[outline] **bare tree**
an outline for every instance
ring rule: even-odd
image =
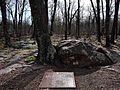
[[[68,13],[68,35],[71,35],[71,32],[72,22],[75,16],[78,11],[78,9],[76,10],[74,10],[75,4],[74,0],[72,3],[71,0],[69,0]]]
[[[97,30],[97,36],[98,42],[101,42],[101,37],[100,24],[100,0],[96,0],[97,6],[97,12],[93,3],[93,0],[90,0],[93,10],[96,20]]]
[[[26,0],[22,0],[24,1],[21,1],[19,6],[20,10],[19,11],[19,15],[18,28],[19,32],[18,30],[19,34],[18,32],[19,36],[19,40],[20,40],[22,31],[21,32],[22,28],[23,17],[24,9],[26,4]]]
[[[53,14],[51,20],[51,26],[50,31],[50,35],[53,35],[53,25],[55,17],[56,10],[57,4],[57,0],[54,0],[54,9]]]
[[[100,24],[100,0],[96,0],[97,4],[97,23],[96,21],[97,25],[97,34],[98,42],[101,42],[101,37]]]
[[[16,33],[17,37],[18,35],[18,30],[17,17],[17,13],[18,9],[17,11],[18,7],[18,0],[16,0],[15,6],[15,10],[13,22],[14,29]]]
[[[101,34],[104,34],[104,27],[105,29],[104,25],[105,26],[104,24],[105,20],[104,11],[104,7],[103,0],[101,0],[102,13],[102,27]]]
[[[67,4],[66,0],[64,0],[65,8],[65,23],[66,21],[65,26],[65,38],[67,41],[67,34],[68,29],[68,25],[67,21],[68,23],[67,12]]]
[[[109,37],[110,32],[109,28],[110,20],[110,0],[106,0],[106,19],[105,23],[106,33],[106,46],[109,47],[110,45],[110,35]]]
[[[80,36],[80,0],[78,0],[78,10],[77,21],[77,25],[76,36],[77,40]]]

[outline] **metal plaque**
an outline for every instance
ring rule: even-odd
[[[73,72],[46,72],[44,75],[42,80],[40,84],[40,88],[76,88],[74,74]]]

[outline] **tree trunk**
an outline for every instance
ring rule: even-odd
[[[36,32],[35,34],[37,43],[38,45],[38,54],[37,58],[38,56],[38,61],[46,62],[50,62],[49,61],[54,59],[54,55],[56,51],[52,44],[51,45],[51,40],[49,35],[48,28],[47,14],[45,10],[46,10],[46,9],[45,5],[44,0],[34,0],[36,1],[32,0],[29,0],[30,4],[31,10],[32,15],[34,24],[34,28]]]
[[[77,40],[80,36],[80,0],[78,0],[78,10],[77,23]]]
[[[70,22],[70,12],[71,4],[71,0],[69,0],[68,13],[67,12],[68,16],[67,14],[68,18],[68,35],[70,35],[71,34],[70,29],[71,29]]]
[[[109,33],[109,29],[110,17],[110,1],[108,0],[106,0],[106,19],[105,23],[106,31],[106,46],[109,47],[110,45],[110,40]]]
[[[2,16],[2,22],[4,34],[5,40],[5,47],[10,47],[11,46],[10,37],[8,31],[7,19],[6,8],[6,0],[0,0],[0,4]]]
[[[93,10],[96,20],[97,28],[97,36],[98,42],[101,42],[101,38],[100,25],[100,0],[96,0],[97,4],[97,15],[96,12],[95,7],[92,0],[90,0]]]
[[[50,34],[52,37],[53,33],[53,25],[55,17],[56,10],[57,4],[57,0],[54,0],[54,11],[52,16],[51,23]]]
[[[67,13],[67,5],[66,0],[64,0],[65,6],[65,23],[66,21],[65,26],[65,40],[67,40],[67,36],[68,26],[67,20],[68,22]]]
[[[105,32],[104,29],[105,27],[104,26],[105,22],[104,24],[105,20],[104,13],[104,9],[103,0],[101,0],[102,10],[102,19],[103,17],[102,22],[102,28],[101,32],[103,36]]]
[[[97,25],[97,34],[98,42],[101,42],[101,37],[100,24],[100,0],[96,0],[97,2],[97,23],[96,21]]]
[[[45,4],[45,8],[47,17],[47,25],[48,23],[48,0],[44,0]]]
[[[120,0],[115,0],[115,11],[113,24],[112,28],[111,39],[111,43],[114,44],[115,44],[114,39],[115,41],[115,34],[117,34],[118,28],[118,17],[119,5]]]
[[[15,8],[15,12],[14,21],[13,20],[14,24],[14,29],[17,37],[18,35],[18,31],[17,18],[17,12],[18,4],[18,0],[16,0]]]

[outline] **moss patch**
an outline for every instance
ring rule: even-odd
[[[25,58],[25,62],[31,62],[36,60],[36,57],[32,56],[34,57],[30,57],[26,59]]]

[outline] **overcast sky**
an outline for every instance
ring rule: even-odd
[[[81,0],[80,3],[81,6],[84,6],[84,15],[85,13],[84,17],[87,16],[88,12],[88,7],[92,7],[91,6],[90,0]],[[30,22],[31,17],[30,19],[29,17],[31,16],[30,12],[30,8],[29,5],[26,7],[29,11],[27,12],[26,19],[28,19],[29,18],[28,22]],[[64,6],[64,0],[57,0],[60,1],[62,4],[63,2],[62,6],[63,4],[63,8]],[[70,1],[75,1],[76,3],[75,7],[77,8],[77,1],[79,0],[72,0]],[[97,0],[93,0],[94,4],[96,4],[95,1]],[[54,0],[48,0],[50,2]],[[24,14],[24,20],[25,18],[25,12]],[[69,1],[70,0],[67,0],[67,4]],[[12,1],[13,1],[14,0],[12,0]],[[30,0],[28,0],[28,1],[29,1]],[[105,3],[104,4],[105,6]],[[75,10],[76,10],[76,9],[75,8]],[[1,11],[0,13],[1,14]],[[0,16],[1,18],[1,15]]]

